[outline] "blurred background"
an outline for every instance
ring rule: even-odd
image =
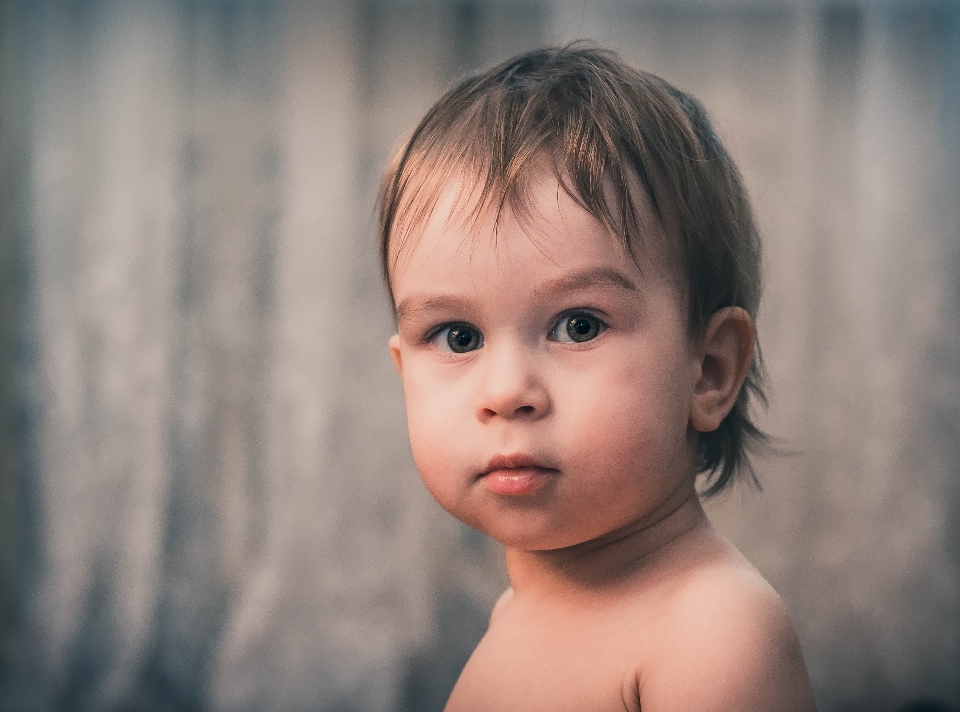
[[[709,505],[716,521],[785,597],[795,618],[821,711],[960,709],[960,3],[628,0],[0,1],[0,710],[164,711],[249,710],[359,712],[439,710],[506,582],[500,547],[443,513],[422,488],[408,452],[401,391],[385,348],[393,323],[375,265],[374,202],[378,178],[392,150],[455,76],[539,45],[591,37],[703,99],[745,174],[765,238],[767,287],[759,328],[773,388],[765,426],[798,454],[758,462],[764,491],[736,490]]]

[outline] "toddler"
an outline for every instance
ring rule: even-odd
[[[448,512],[504,545],[510,585],[493,609],[488,630],[463,670],[446,707],[453,712],[761,711],[814,710],[813,697],[796,635],[782,600],[738,551],[711,527],[699,501],[742,478],[753,479],[746,451],[764,437],[749,417],[750,398],[763,398],[754,324],[760,293],[760,244],[742,180],[698,102],[655,76],[629,69],[615,54],[581,44],[526,54],[455,85],[426,115],[391,165],[382,187],[380,232],[382,265],[395,309],[397,329],[388,346],[404,387],[412,453],[427,489]]]

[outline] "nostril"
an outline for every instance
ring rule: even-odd
[[[517,409],[518,412],[528,414],[534,412],[534,407],[529,405],[524,405],[526,406],[522,406]]]

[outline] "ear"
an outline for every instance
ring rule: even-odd
[[[400,347],[400,338],[398,334],[395,334],[389,338],[389,347],[392,360],[397,371],[402,380],[402,367]]]
[[[708,322],[701,344],[700,376],[695,384],[689,422],[698,432],[710,432],[716,430],[733,407],[751,365],[754,352],[755,332],[753,321],[747,312],[739,307],[727,307],[716,312]]]

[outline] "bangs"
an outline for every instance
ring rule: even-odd
[[[585,69],[582,62],[561,81],[563,56],[545,64],[541,58],[529,56],[479,76],[462,81],[431,110],[398,154],[381,190],[381,266],[387,283],[398,260],[433,213],[442,193],[450,186],[456,186],[448,223],[460,221],[472,232],[487,213],[494,213],[496,230],[506,207],[520,220],[529,222],[537,215],[528,187],[546,171],[552,174],[567,194],[603,225],[635,262],[642,231],[634,193],[637,180],[652,202],[656,215],[662,220],[661,201],[649,176],[663,173],[663,162],[650,147],[636,119],[638,114],[669,114],[654,121],[661,129],[686,120],[666,96],[662,102],[631,85],[637,82],[649,83],[653,77],[637,73],[626,82],[607,66],[603,54],[598,53],[596,61]],[[637,102],[647,105],[638,112]]]

